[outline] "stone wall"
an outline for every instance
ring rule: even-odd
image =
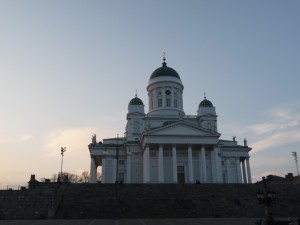
[[[63,184],[51,183],[47,185],[40,183],[34,187],[30,187],[28,190],[18,191],[0,191],[0,219],[33,219],[54,217],[55,218],[158,218],[213,217],[264,217],[264,206],[256,200],[256,194],[257,190],[262,188],[262,184],[187,184],[183,185],[175,184],[125,184],[121,185],[109,184]],[[300,184],[268,184],[277,194],[277,201],[272,206],[273,213],[275,217],[300,217]]]

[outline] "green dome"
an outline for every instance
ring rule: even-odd
[[[199,105],[199,107],[213,107],[213,104],[210,102],[212,101],[210,101],[205,98]]]
[[[151,79],[158,77],[164,76],[168,76],[175,77],[179,79],[180,79],[180,77],[177,72],[173,69],[169,67],[168,68],[166,62],[163,62],[162,65],[162,67],[156,69],[152,74],[150,78]]]
[[[129,103],[129,105],[144,105],[141,99],[137,97],[133,98]]]

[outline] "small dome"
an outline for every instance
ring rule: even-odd
[[[213,107],[213,103],[212,105],[211,101],[207,100],[206,97],[205,98],[199,105],[199,107]]]
[[[129,103],[129,105],[144,105],[141,99],[136,96],[136,97],[132,99]]]
[[[169,67],[167,67],[167,65],[165,61],[162,63],[162,67],[156,69],[152,74],[150,78],[151,79],[158,77],[164,76],[168,76],[175,77],[179,79],[180,79],[180,77],[177,72],[173,69]]]

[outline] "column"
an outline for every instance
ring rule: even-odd
[[[144,151],[143,156],[143,182],[145,183],[149,183],[150,181],[150,152],[149,145],[147,145]]]
[[[192,183],[194,182],[193,169],[193,164],[192,153],[192,149],[191,145],[188,145],[188,160],[189,176],[189,182]]]
[[[218,152],[219,154],[219,148],[216,146],[214,146],[214,158],[215,168],[215,172],[216,180],[215,178],[216,183],[221,183],[220,178],[221,170],[220,172],[220,167]]]
[[[227,178],[227,183],[232,183],[232,179],[231,178],[232,176],[230,168],[230,159],[231,158],[227,157],[225,159],[226,170]]]
[[[251,173],[250,166],[249,157],[247,157],[246,160],[247,171],[248,183],[252,183]]]
[[[203,183],[202,170],[201,165],[202,167],[201,160],[201,150],[199,150],[198,153],[198,166],[199,180],[202,184]]]
[[[206,164],[205,151],[205,147],[203,146],[201,146],[201,157],[202,173],[202,181],[200,182],[207,183],[207,177]]]
[[[117,180],[117,158],[113,158],[112,163],[112,172],[113,170],[112,180],[109,182],[115,183]]]
[[[243,179],[243,183],[247,183],[246,169],[245,166],[245,158],[243,158],[242,161],[242,167]]]
[[[159,145],[158,160],[158,181],[159,183],[163,183],[164,181],[164,172],[163,157],[163,145]]]
[[[172,158],[173,174],[173,181],[174,183],[178,183],[177,176],[177,158],[176,149],[176,145],[173,145],[172,148]]]
[[[126,173],[126,183],[132,183],[130,182],[131,180],[131,155],[127,154],[127,158]]]
[[[102,158],[102,164],[101,179],[101,183],[106,183],[106,158]]]
[[[237,174],[237,183],[242,183],[241,167],[240,162],[240,157],[237,157],[236,160]]]
[[[214,150],[209,150],[208,153],[209,151],[211,162],[211,169],[212,179],[212,183],[216,183],[216,176],[215,161]]]
[[[94,157],[91,156],[90,172],[90,178],[89,182],[92,183],[96,183],[96,167]]]

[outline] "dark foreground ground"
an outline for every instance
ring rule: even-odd
[[[255,222],[259,219],[251,218],[191,218],[187,219],[122,219],[118,220],[106,219],[97,219],[75,220],[0,220],[0,225],[68,225],[127,225],[255,225]]]

